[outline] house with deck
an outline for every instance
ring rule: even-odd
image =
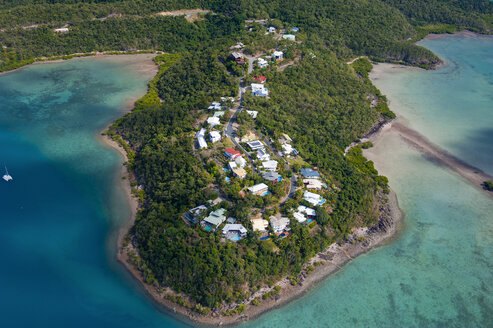
[[[306,189],[310,189],[321,190],[323,186],[323,182],[321,181],[323,180],[310,178],[311,179],[303,179],[303,183]]]
[[[282,176],[276,172],[272,171],[267,171],[269,172],[262,172],[262,176],[264,179],[273,183],[277,183],[281,181],[282,181]]]
[[[183,217],[187,220],[192,223],[196,223],[198,222],[197,220],[200,216],[200,215],[206,211],[207,211],[207,207],[205,205],[201,205],[191,209],[186,213],[185,213]]]
[[[307,207],[303,206],[299,206],[296,212],[293,214],[295,219],[300,223],[304,223],[305,222],[309,223],[313,221],[314,220],[316,216],[316,212],[314,209]]]
[[[240,179],[244,179],[247,175],[247,173],[245,169],[241,168],[237,168],[232,170],[234,176],[240,178]]]
[[[303,195],[303,199],[308,202],[314,206],[318,206],[324,204],[325,200],[322,196],[319,195],[305,190]]]
[[[238,241],[246,237],[247,233],[247,229],[241,224],[230,224],[228,223],[223,227],[222,231],[223,237],[232,241]]]
[[[256,195],[262,196],[268,193],[268,187],[265,183],[262,183],[258,184],[248,188],[248,191],[253,194]]]
[[[284,56],[283,58],[283,52],[281,51],[274,51],[273,55],[272,56],[276,61],[280,61],[283,60]]]
[[[318,179],[320,178],[320,174],[318,171],[311,168],[301,168],[300,171],[304,178],[311,179]]]
[[[210,117],[207,119],[207,123],[211,126],[209,127],[213,127],[221,124],[220,122],[220,118],[216,116],[212,116],[214,117]]]
[[[210,131],[209,136],[210,141],[213,143],[219,142],[221,139],[221,135],[219,131]]]
[[[281,217],[279,218],[272,216],[270,218],[270,223],[271,227],[274,232],[274,233],[279,234],[290,230],[290,222],[289,218],[285,217]]]
[[[257,231],[262,233],[267,231],[268,225],[269,227],[269,223],[267,220],[260,218],[256,218],[258,219],[251,219],[252,227],[253,227],[253,231]]]
[[[201,130],[197,132],[196,136],[198,145],[200,149],[206,149],[207,147],[207,143],[205,139],[205,131],[206,131],[203,127]]]
[[[257,140],[255,140],[253,141],[247,142],[247,144],[251,150],[253,150],[264,149],[264,145],[261,141]]]
[[[270,155],[264,150],[266,149],[258,149],[257,152],[257,159],[259,159],[261,161],[269,161],[270,159]]]
[[[226,157],[233,161],[237,158],[243,156],[242,153],[232,148],[226,148],[224,154]]]
[[[258,58],[257,61],[257,65],[261,68],[265,68],[269,66],[269,63],[263,58]]]
[[[270,160],[262,162],[262,168],[268,171],[276,171],[277,169],[278,162],[275,160]]]
[[[207,231],[216,231],[216,230],[226,219],[226,209],[222,208],[212,212],[205,218],[201,221],[201,226]]]
[[[268,89],[262,84],[257,83],[253,83],[252,85],[251,83],[252,95],[254,96],[263,97],[267,97],[269,93]]]

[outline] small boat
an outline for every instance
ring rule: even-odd
[[[8,182],[9,181],[13,180],[12,176],[10,175],[9,174],[7,169],[5,166],[5,172],[6,170],[5,176],[4,174],[2,178],[6,181]]]

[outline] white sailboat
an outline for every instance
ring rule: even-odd
[[[4,180],[8,182],[9,181],[13,180],[13,179],[11,175],[10,176],[7,169],[5,165],[5,172],[6,170],[5,176],[4,174],[2,178],[4,179]]]

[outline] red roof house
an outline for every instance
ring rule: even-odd
[[[237,158],[242,156],[242,153],[232,148],[226,148],[224,153],[226,157],[231,158],[229,159],[235,160]]]
[[[266,77],[264,76],[257,76],[252,78],[260,83],[265,83],[266,81]]]

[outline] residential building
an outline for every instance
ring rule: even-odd
[[[320,177],[320,176],[319,172],[310,168],[303,168],[301,169],[300,170],[301,175],[302,174],[304,178],[308,178],[319,179]]]
[[[284,37],[282,38],[290,41],[295,41],[295,35],[291,34],[285,34],[281,37]]]
[[[235,176],[241,179],[244,179],[247,175],[247,173],[245,169],[241,168],[236,168],[238,169],[233,169],[232,171],[234,175]]]
[[[232,56],[234,60],[238,60],[243,59],[243,54],[242,54],[238,52],[232,52],[231,56]]]
[[[257,81],[257,82],[262,84],[266,82],[266,77],[264,76],[256,76],[252,78]]]
[[[238,157],[234,160],[237,165],[238,168],[244,168],[246,166],[247,162],[243,157]]]
[[[199,218],[202,213],[207,210],[207,207],[205,205],[201,205],[199,206],[198,206],[189,210],[184,216],[184,218],[193,223],[197,223],[197,218]]]
[[[233,49],[242,49],[244,46],[244,44],[240,42],[236,42],[238,43],[230,48]]]
[[[262,162],[262,166],[265,170],[270,171],[276,171],[277,169],[278,162],[274,160],[268,160],[270,161],[266,161]]]
[[[228,165],[228,166],[230,170],[234,170],[238,168],[237,164],[235,163],[237,162],[231,161],[233,162],[229,162]]]
[[[232,148],[226,148],[224,154],[224,155],[232,160],[234,160],[238,157],[243,156],[242,153]]]
[[[283,52],[281,51],[274,51],[273,56],[272,54],[273,58],[277,61],[281,61],[284,57],[283,56]]]
[[[252,227],[253,227],[253,231],[265,232],[267,230],[269,223],[268,221],[260,218],[258,219],[251,219]]]
[[[293,27],[292,29],[291,27],[291,32],[297,33],[298,31],[299,33],[299,28],[297,27]]]
[[[323,183],[322,180],[318,179],[303,179],[303,183],[305,187],[305,188],[310,189],[321,190],[322,188]]]
[[[258,149],[257,152],[257,158],[261,161],[269,161],[270,159],[270,155],[264,150],[266,149]]]
[[[262,183],[258,184],[248,188],[248,191],[256,195],[262,195],[268,192],[268,187],[266,184]]]
[[[325,199],[324,199],[319,195],[305,190],[303,195],[303,199],[315,206],[322,205],[325,201]]]
[[[298,212],[295,212],[293,215],[296,220],[300,223],[302,223],[306,221],[307,220],[306,216],[302,213]]]
[[[247,236],[247,230],[243,225],[239,224],[226,224],[222,230],[223,236],[225,238],[235,242],[240,240]]]
[[[309,217],[315,218],[316,216],[316,211],[314,209],[304,206],[300,205],[297,210],[297,211],[306,215]]]
[[[282,144],[284,144],[292,142],[292,139],[287,134],[283,133],[282,136],[283,137],[279,139],[279,142]]]
[[[283,143],[285,144],[282,144],[282,148],[285,155],[289,155],[293,152],[293,148],[292,148],[291,144],[287,143]]]
[[[212,127],[217,126],[215,125],[219,125],[221,124],[220,122],[220,118],[215,116],[213,117],[209,117],[207,121],[208,124]]]
[[[217,117],[219,118],[224,116],[225,115],[225,111],[216,111],[213,116],[213,117]]]
[[[201,221],[201,225],[203,226],[205,230],[210,231],[215,231],[219,225],[223,223],[226,219],[226,218],[225,214],[226,210],[221,208],[217,210],[210,213],[205,219]]]
[[[257,64],[260,68],[264,68],[269,66],[268,62],[263,58],[258,58],[257,63]]]
[[[264,146],[262,142],[258,140],[254,140],[254,141],[247,142],[247,144],[250,148],[252,150],[264,149]]]
[[[289,226],[290,222],[289,218],[285,217],[278,218],[271,215],[270,219],[270,223],[272,230],[273,228],[274,233],[281,233],[285,231],[289,231],[290,230]]]
[[[275,33],[276,29],[275,27],[271,26],[267,28],[267,32],[270,33]]]
[[[210,131],[209,136],[211,142],[214,143],[215,143],[221,140],[221,135],[219,131]]]
[[[206,149],[207,147],[207,143],[205,139],[205,129],[203,128],[198,132],[197,132],[196,136],[199,148],[202,149]]]
[[[253,96],[267,97],[269,93],[268,89],[262,84],[254,83],[250,85],[252,86],[251,87]]]
[[[217,102],[213,102],[212,101],[211,106],[208,107],[209,110],[221,110],[222,108],[221,103]]]
[[[257,117],[258,113],[258,111],[256,111],[246,110],[246,113],[251,116],[255,119]]]
[[[262,177],[266,180],[275,183],[282,181],[282,176],[277,173],[277,172],[270,171],[268,172],[264,172],[262,173]]]

